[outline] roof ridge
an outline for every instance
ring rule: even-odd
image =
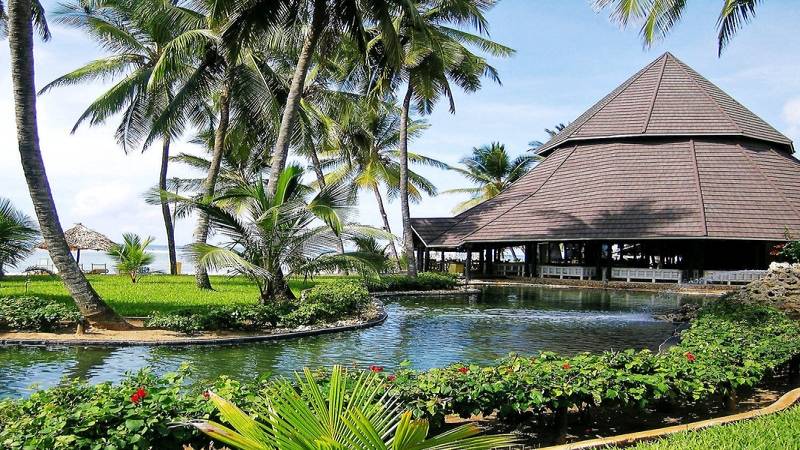
[[[670,54],[669,56],[675,61],[678,66],[691,81],[717,109],[733,126],[736,130],[737,129],[744,137],[745,133],[738,122],[733,119],[711,95],[697,80],[687,69],[690,69],[684,62]],[[699,76],[703,76],[698,74]]]
[[[702,185],[697,158],[696,148],[694,139],[689,139],[692,162],[694,167],[694,172],[695,182],[699,199],[700,213],[702,221],[703,232],[703,236],[708,236],[708,225],[705,210],[705,201],[702,189]]]
[[[655,87],[649,110],[647,115],[641,132],[642,134],[646,132],[649,126],[654,108],[660,89],[667,63],[668,60],[671,55],[669,52],[666,52],[661,69],[658,80]]]
[[[575,145],[563,159],[534,191],[520,200],[513,205],[484,224],[462,237],[461,242],[463,243],[470,236],[476,233],[487,226],[503,216],[539,192],[544,186],[572,155],[579,146]]]
[[[799,220],[800,218],[800,213],[797,209],[786,197],[782,189],[778,189],[774,184],[771,179],[752,158],[744,148],[740,141],[736,146],[745,157],[748,162],[765,180],[771,190],[777,193],[779,197],[788,207],[788,209],[792,211]],[[772,150],[771,145],[769,150]]]
[[[667,57],[669,53],[664,54],[644,67],[638,72],[616,87],[613,91],[602,98],[594,104],[561,132],[552,138],[538,149],[536,151],[537,154],[550,150],[553,144],[549,144],[569,130],[569,135],[566,135],[564,139],[553,143],[557,146],[569,139],[584,125],[611,102],[615,99],[652,68],[656,64],[661,60]],[[582,116],[590,112],[584,119]],[[571,128],[574,123],[575,127]]]

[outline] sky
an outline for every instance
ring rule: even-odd
[[[664,41],[644,50],[636,29],[624,30],[609,20],[607,11],[595,12],[588,0],[503,0],[489,14],[491,38],[517,50],[512,58],[490,61],[500,72],[502,86],[487,80],[479,93],[456,92],[456,114],[450,114],[446,105],[441,103],[427,119],[431,126],[409,149],[454,165],[475,147],[495,141],[504,143],[513,156],[525,153],[531,140],[546,140],[545,128],[569,122],[633,74],[668,50],[795,141],[800,139],[800,35],[794,31],[800,20],[800,7],[795,0],[775,0],[761,4],[756,19],[739,32],[720,59],[717,55],[715,22],[722,0],[690,2],[682,21]],[[91,100],[100,95],[109,85],[96,84],[55,90],[38,99],[39,128],[42,151],[62,225],[66,228],[79,221],[118,240],[124,231],[155,236],[157,245],[166,243],[159,207],[145,204],[142,194],[157,182],[160,154],[158,145],[143,153],[124,154],[114,141],[115,120],[93,127],[83,126],[71,135],[72,126]],[[0,195],[33,217],[34,213],[21,168],[16,143],[8,48],[4,42],[0,48]],[[91,41],[81,33],[52,24],[53,38],[49,43],[35,43],[36,79],[38,87],[103,54]],[[411,205],[412,217],[450,216],[452,208],[467,197],[441,194]],[[459,174],[423,167],[418,171],[432,179],[440,191],[469,185]],[[365,193],[359,200],[356,222],[381,225],[373,194]],[[189,244],[194,223],[187,219],[176,223],[177,243]],[[394,233],[401,234],[399,202],[386,205]],[[173,145],[173,153],[186,152],[201,154],[202,150],[185,139]],[[169,176],[196,175],[174,164]],[[45,1],[46,8],[55,6]]]

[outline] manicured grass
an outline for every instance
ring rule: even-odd
[[[260,295],[255,284],[242,277],[233,278],[221,276],[212,276],[213,291],[203,291],[195,288],[193,275],[152,275],[141,278],[135,285],[127,277],[115,275],[89,275],[88,279],[102,297],[119,313],[126,316],[148,316],[156,311],[167,312],[190,308],[206,308],[225,305],[243,305],[256,303]],[[73,304],[60,278],[49,276],[34,276],[27,278],[23,276],[8,276],[0,282],[0,297],[28,295],[55,299],[66,304]],[[302,290],[327,281],[344,278],[333,276],[319,276],[312,280],[292,279],[289,284],[296,295]],[[28,284],[26,294],[26,280],[31,280]]]
[[[728,425],[710,428],[704,430],[680,433],[652,443],[640,444],[631,448],[639,450],[711,450],[796,449],[800,448],[800,406],[796,406],[790,410],[760,418]]]

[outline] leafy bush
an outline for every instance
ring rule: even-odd
[[[529,410],[542,413],[565,407],[644,407],[662,401],[691,403],[715,395],[726,395],[735,390],[753,387],[768,373],[800,355],[800,324],[775,309],[722,302],[706,308],[682,336],[682,342],[663,355],[631,350],[598,354],[583,353],[569,358],[546,352],[531,358],[513,355],[492,366],[483,367],[459,364],[423,372],[404,369],[396,374],[395,391],[417,416],[430,417],[440,420],[447,414],[469,415],[499,411],[501,417],[514,416]]]
[[[132,283],[136,283],[142,274],[143,269],[154,261],[156,256],[146,251],[148,247],[154,240],[152,236],[144,239],[133,233],[125,233],[123,236],[123,244],[115,244],[108,250],[107,254],[115,263],[116,270],[120,274],[127,274],[130,278]]]
[[[320,322],[342,319],[362,309],[370,300],[369,294],[364,286],[359,283],[348,281],[338,281],[316,286],[303,292],[301,300],[271,301],[262,305],[216,307],[204,310],[181,310],[169,313],[156,313],[145,323],[148,327],[169,329],[189,334],[193,334],[206,330],[258,330],[276,326],[281,323],[287,326],[311,325]]]
[[[409,277],[405,275],[390,275],[366,282],[367,287],[370,292],[391,292],[414,291],[445,290],[453,289],[456,285],[456,277],[450,274],[435,272],[422,272],[415,278]]]
[[[288,326],[311,325],[315,323],[341,319],[358,311],[368,304],[370,300],[369,293],[364,285],[350,281],[339,281],[322,285],[318,285],[305,291],[293,310],[282,318],[282,322]]]
[[[39,331],[49,331],[59,328],[65,323],[74,323],[82,317],[77,310],[52,300],[35,297],[5,297],[0,299],[0,329]]]

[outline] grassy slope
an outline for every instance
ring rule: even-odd
[[[710,428],[705,430],[679,433],[661,440],[651,443],[641,444],[631,448],[638,450],[710,450],[795,449],[800,448],[800,405],[789,410],[769,416],[728,425]]]
[[[252,304],[258,301],[259,295],[257,287],[250,281],[240,277],[234,278],[219,276],[212,277],[213,291],[202,291],[195,288],[193,275],[172,276],[166,275],[145,276],[133,285],[127,277],[114,275],[88,275],[89,280],[101,296],[119,313],[126,316],[148,316],[154,311],[171,311],[188,308],[199,308],[235,304]],[[73,303],[59,278],[47,276],[32,276],[28,286],[27,295],[54,298],[67,304]],[[0,282],[0,297],[26,295],[26,277],[10,275]],[[301,279],[290,280],[290,285],[295,294],[318,283],[329,281],[336,277],[316,277],[305,282]]]

